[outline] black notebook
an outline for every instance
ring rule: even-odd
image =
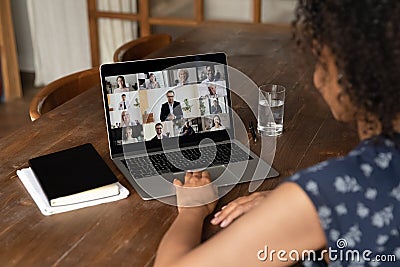
[[[40,184],[49,201],[51,206],[59,206],[73,204],[113,196],[119,194],[118,180],[111,170],[92,145],[93,144],[86,144],[50,154],[34,158],[29,160],[29,164],[32,170]]]

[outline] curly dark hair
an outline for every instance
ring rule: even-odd
[[[394,136],[393,121],[400,113],[400,0],[394,0],[299,0],[296,10],[296,18],[293,24],[296,39],[302,48],[311,48],[315,57],[319,62],[323,46],[328,47],[334,56],[339,75],[338,81],[358,110],[377,116],[382,124],[382,133],[390,138]]]

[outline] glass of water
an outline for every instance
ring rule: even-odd
[[[257,123],[258,130],[261,135],[270,136],[277,136],[282,134],[283,130],[284,103],[285,99],[285,87],[279,85],[269,84],[259,86],[258,118],[258,125]]]

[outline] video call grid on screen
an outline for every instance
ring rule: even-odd
[[[210,133],[216,136],[223,130],[229,130],[232,126],[231,117],[229,113],[229,97],[226,64],[208,62],[204,65],[194,64],[177,68],[167,68],[167,70],[143,72],[128,74],[115,75],[105,76],[102,82],[106,100],[109,129],[111,142],[118,146],[143,142],[150,143],[157,140],[178,137],[183,137],[184,140],[199,133]],[[169,108],[168,102],[172,105]]]
[[[123,144],[154,140],[157,134],[156,129],[161,122],[161,138],[168,138],[210,131],[223,130],[230,127],[228,110],[225,69],[223,64],[213,64],[215,65],[188,68],[111,76],[106,77],[107,98],[110,121],[112,130],[121,128],[122,135],[119,141]],[[179,113],[174,117],[162,118],[162,105],[168,102],[167,93],[173,96],[173,101],[179,103],[178,107],[173,109],[173,113]],[[210,81],[207,74],[212,68],[214,79]],[[123,80],[125,84],[118,86],[118,80]]]

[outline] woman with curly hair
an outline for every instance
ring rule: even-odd
[[[161,242],[155,266],[284,266],[293,264],[296,255],[308,254],[312,260],[304,264],[308,266],[380,266],[380,262],[375,260],[381,255],[396,256],[395,262],[386,260],[382,266],[398,266],[400,258],[400,107],[400,30],[400,1],[396,0],[299,0],[294,25],[295,35],[300,47],[311,50],[315,58],[314,84],[330,108],[335,119],[342,121],[356,121],[361,143],[345,157],[326,161],[295,174],[270,193],[257,193],[235,200],[216,213],[211,223],[227,228],[200,245],[203,219],[215,209],[215,203],[194,207],[178,207],[179,214]],[[190,187],[206,185],[210,180],[207,172],[186,173],[184,186],[178,181],[174,182],[177,187]],[[313,255],[314,251],[319,251],[319,255]]]

